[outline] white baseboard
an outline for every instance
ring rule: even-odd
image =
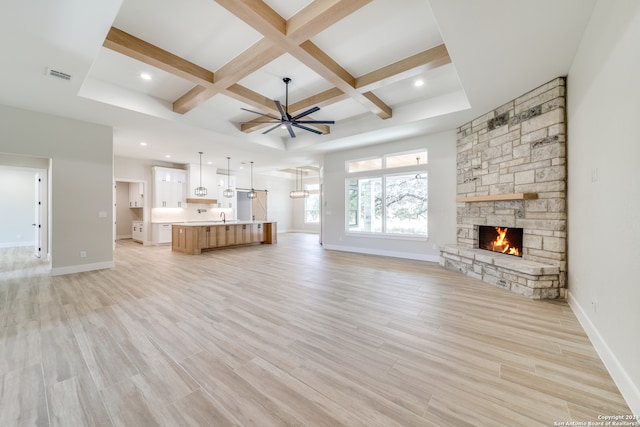
[[[583,328],[588,336],[601,359],[631,410],[633,414],[624,414],[627,415],[640,415],[640,391],[629,376],[590,319],[583,308],[577,301],[569,291],[568,296],[568,303]]]
[[[338,245],[330,245],[324,244],[324,249],[358,253],[364,254],[384,256],[407,259],[426,261],[438,263],[439,261],[439,255],[432,255],[409,252],[403,252],[382,250]]]
[[[34,246],[34,242],[32,241],[26,242],[28,241],[22,241],[18,242],[12,242],[0,243],[0,248],[21,247]]]
[[[112,260],[108,262],[105,262],[88,264],[84,264],[71,266],[52,268],[51,271],[51,275],[53,276],[69,274],[96,270],[114,268],[115,264]]]

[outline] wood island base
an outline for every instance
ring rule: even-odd
[[[270,244],[277,243],[277,222],[248,222],[246,223],[188,223],[172,225],[172,250],[189,254],[201,254],[202,250],[249,244]]]

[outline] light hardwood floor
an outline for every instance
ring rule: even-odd
[[[554,422],[597,421],[599,415],[629,415],[630,411],[566,302],[533,301],[429,263],[322,250],[315,235],[280,234],[278,244],[225,249],[197,255],[174,253],[167,247],[144,247],[130,241],[117,243],[115,269],[53,277],[37,274],[37,269],[0,278],[0,426],[282,426],[553,426]]]

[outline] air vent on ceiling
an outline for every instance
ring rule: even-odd
[[[52,77],[58,78],[63,80],[70,81],[71,79],[71,75],[55,70],[51,68],[47,68],[46,73],[47,76]]]

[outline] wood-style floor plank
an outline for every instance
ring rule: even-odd
[[[561,301],[533,301],[448,270],[433,263],[324,250],[310,234],[280,234],[278,245],[257,245],[216,250],[197,255],[176,254],[167,247],[145,247],[131,241],[118,241],[114,269],[49,277],[41,260],[32,260],[31,248],[0,248],[0,426],[376,426],[548,426],[558,422],[598,422],[598,415],[630,414],[626,404],[568,305]]]

